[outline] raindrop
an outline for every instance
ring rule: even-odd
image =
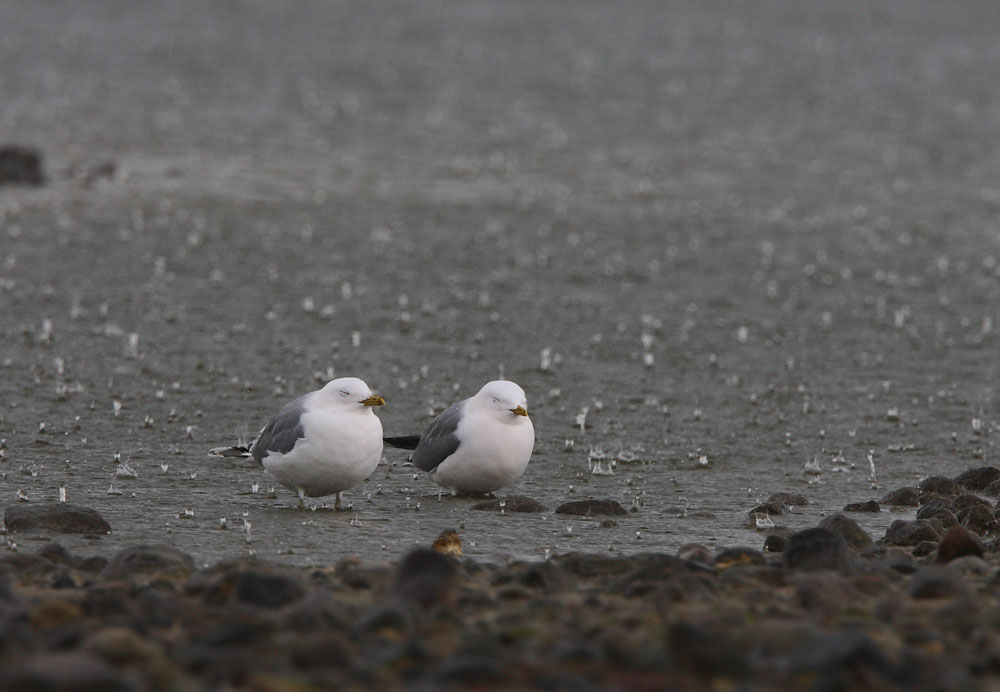
[[[113,412],[115,417],[119,416],[122,407],[122,403],[117,400],[113,400]]]
[[[115,478],[136,479],[138,476],[137,471],[126,462],[125,463],[119,464],[116,470],[115,474]]]
[[[228,529],[228,519],[225,517],[221,517],[219,520],[219,527],[217,527],[221,530],[224,530]]]
[[[22,489],[18,489],[17,493],[17,497],[18,501],[26,502],[29,501],[27,492]]]
[[[170,464],[165,463],[161,463],[160,466],[161,469],[163,474],[166,475],[168,471],[169,465]]]

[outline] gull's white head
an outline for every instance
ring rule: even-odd
[[[528,417],[526,395],[522,388],[512,381],[499,380],[489,382],[481,388],[474,398],[480,406],[489,410],[494,410],[498,413],[515,419]]]
[[[359,407],[366,411],[371,411],[371,407],[381,406],[385,404],[384,398],[373,394],[370,388],[363,380],[353,377],[342,377],[329,382],[319,391],[327,405],[350,407]]]

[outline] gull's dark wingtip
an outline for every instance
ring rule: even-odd
[[[412,450],[416,448],[422,437],[418,435],[409,435],[411,436],[387,437],[383,437],[384,443],[390,446],[403,449]]]
[[[213,448],[208,451],[208,456],[227,457],[241,457],[245,458],[251,456],[249,446],[232,446],[228,447],[219,447]]]

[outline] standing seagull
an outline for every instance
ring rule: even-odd
[[[363,380],[351,376],[330,381],[322,388],[304,395],[289,403],[265,425],[249,448],[215,448],[209,454],[228,456],[234,452],[253,457],[275,481],[297,492],[301,502],[306,497],[319,497],[336,494],[336,507],[340,508],[342,492],[367,478],[379,464],[383,447],[381,422],[372,409],[385,404],[384,398],[374,395]]]
[[[414,466],[429,473],[432,480],[444,487],[459,493],[488,493],[512,483],[522,475],[528,464],[534,445],[534,429],[527,412],[526,396],[522,388],[511,381],[492,381],[483,386],[476,395],[452,405],[433,420],[423,436],[388,437],[384,440],[389,445],[414,450],[410,458]]]

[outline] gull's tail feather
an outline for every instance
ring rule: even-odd
[[[398,448],[412,450],[416,448],[422,437],[418,435],[409,435],[411,436],[387,437],[383,438],[384,443],[390,446]]]
[[[249,445],[240,445],[236,446],[218,447],[208,450],[208,456],[227,457],[235,457],[246,458],[251,456]]]

